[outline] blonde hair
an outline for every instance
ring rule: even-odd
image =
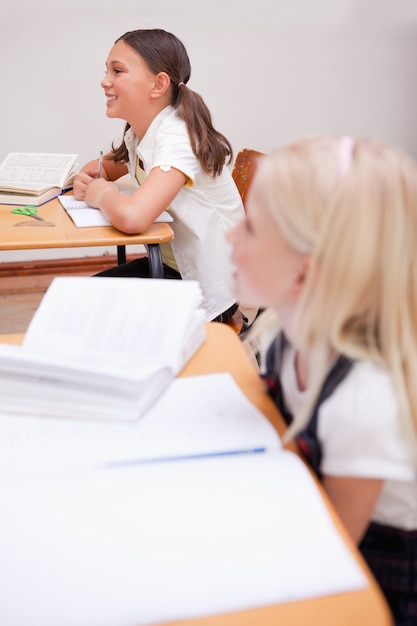
[[[305,423],[324,378],[333,354],[338,353],[354,359],[366,359],[385,366],[391,374],[398,398],[401,416],[417,450],[417,166],[406,154],[391,146],[360,139],[354,141],[347,166],[341,171],[340,157],[341,139],[329,137],[306,138],[280,150],[260,162],[256,178],[263,188],[267,205],[282,234],[297,252],[311,255],[310,272],[295,313],[293,332],[298,347],[310,353],[310,402],[288,432],[290,437]],[[261,317],[252,339],[261,334],[263,325]]]

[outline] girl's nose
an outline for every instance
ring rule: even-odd
[[[111,83],[111,82],[106,74],[101,81],[100,84],[102,88],[106,88],[105,87],[110,85]]]

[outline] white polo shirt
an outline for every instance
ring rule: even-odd
[[[174,219],[172,226],[174,233],[174,238],[171,244],[176,263],[183,279],[196,280],[201,284],[208,321],[227,310],[235,302],[232,277],[231,247],[226,238],[227,232],[244,218],[244,211],[242,201],[229,169],[225,166],[221,174],[214,178],[203,172],[200,164],[192,150],[186,125],[184,121],[180,119],[172,106],[168,106],[153,120],[144,137],[140,141],[130,128],[125,135],[125,141],[129,154],[129,171],[134,181],[137,158],[141,159],[146,176],[154,167],[169,166],[177,169],[186,175],[188,182],[179,192],[168,208]]]
[[[372,516],[373,521],[408,530],[417,529],[417,475],[416,460],[404,426],[400,420],[398,403],[391,379],[387,371],[370,362],[358,361],[353,366],[345,378],[319,408],[317,432],[322,454],[320,469],[322,475],[350,477],[379,478],[385,481]],[[286,405],[293,415],[297,414],[305,401],[306,393],[299,390],[296,378],[293,347],[285,348],[281,371],[281,381]]]

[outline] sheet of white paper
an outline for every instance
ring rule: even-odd
[[[9,626],[138,626],[240,610],[359,589],[366,583],[363,575],[336,532],[306,467],[294,454],[282,450],[258,455],[216,458],[85,472],[70,477],[0,480],[0,500],[2,504],[0,543],[0,623]]]
[[[205,454],[259,448],[278,449],[281,445],[277,432],[267,419],[248,400],[229,373],[216,374],[183,378],[174,380],[161,397],[140,420],[134,423],[108,422],[97,422],[36,417],[8,416],[0,413],[0,476],[56,471],[99,466],[104,464],[171,456]]]

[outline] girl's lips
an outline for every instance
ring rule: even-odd
[[[111,108],[115,103],[117,99],[117,97],[115,96],[109,96],[111,97],[107,97],[106,104],[106,109],[111,109]]]

